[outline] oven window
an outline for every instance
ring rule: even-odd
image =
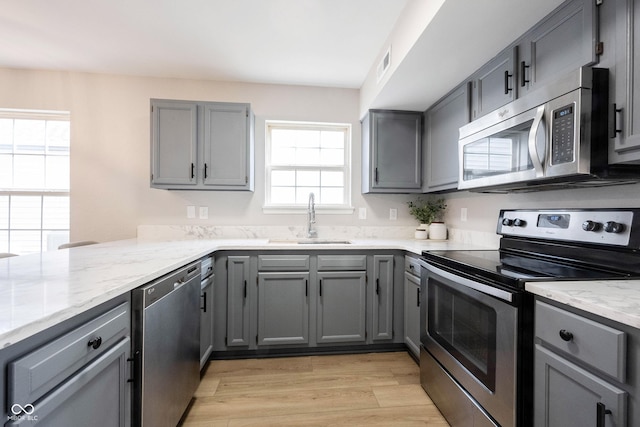
[[[429,280],[428,315],[428,333],[434,339],[491,391],[495,391],[496,335],[496,313],[494,309],[435,280]]]

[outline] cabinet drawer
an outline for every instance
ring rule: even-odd
[[[318,271],[341,271],[366,270],[366,255],[318,255]]]
[[[626,337],[625,333],[610,327],[536,300],[535,327],[536,336],[546,343],[551,345],[571,355],[577,359],[620,381],[625,383],[626,373]]]
[[[32,403],[65,380],[85,365],[107,351],[114,344],[122,338],[129,335],[130,314],[128,303],[124,303],[74,330],[56,339],[50,343],[10,363],[8,368],[9,392],[10,401],[17,402]]]
[[[309,271],[309,255],[260,255],[258,258],[258,271]]]
[[[418,258],[407,256],[405,256],[405,271],[409,272],[411,274],[415,275],[419,277],[421,274],[421,266],[420,261]]]

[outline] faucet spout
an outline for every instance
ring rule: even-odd
[[[314,227],[316,222],[315,209],[315,197],[312,191],[309,195],[308,203],[307,222],[307,238],[317,238],[317,232]]]

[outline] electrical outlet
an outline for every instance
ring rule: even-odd
[[[461,208],[460,214],[461,214],[460,218],[462,222],[466,222],[468,218],[468,212],[467,208]]]
[[[391,208],[389,212],[389,219],[392,220],[397,220],[397,209],[395,208]]]
[[[190,219],[194,219],[196,216],[195,206],[187,206],[187,218]]]
[[[363,207],[359,208],[359,219],[361,220],[365,220],[367,216],[367,209]]]
[[[208,219],[208,207],[204,206],[200,206],[202,207],[199,207],[199,218],[202,219]]]

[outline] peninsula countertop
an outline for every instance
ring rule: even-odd
[[[307,251],[326,250],[401,250],[420,255],[424,250],[471,249],[487,249],[464,243],[449,241],[374,239],[350,239],[350,244],[297,244],[293,241],[282,240],[272,244],[268,239],[199,239],[172,241],[161,241],[130,239],[22,256],[0,259],[0,301],[4,302],[0,315],[0,350],[132,290],[176,269],[217,251],[226,250],[303,250]]]

